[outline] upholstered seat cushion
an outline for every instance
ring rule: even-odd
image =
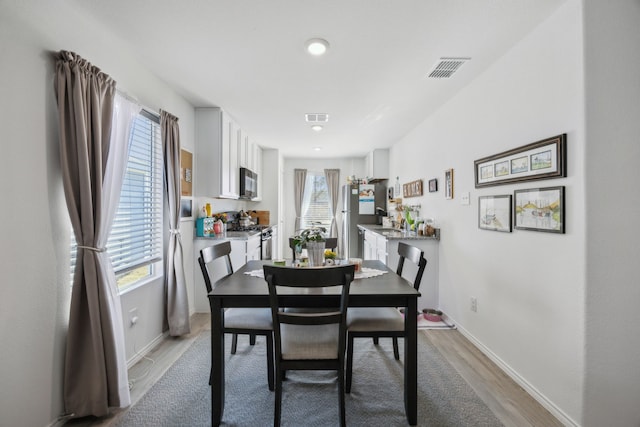
[[[230,308],[225,311],[224,319],[225,323],[225,328],[250,329],[255,329],[272,330],[272,316],[270,308]]]
[[[301,325],[281,324],[282,350],[282,357],[284,360],[313,359],[336,359],[338,355],[339,324],[319,325]]]
[[[404,331],[404,319],[402,315],[397,309],[390,307],[357,307],[355,308],[349,308],[347,314],[347,327],[349,331]]]

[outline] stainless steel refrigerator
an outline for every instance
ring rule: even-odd
[[[376,207],[386,211],[386,196],[387,194],[386,183],[378,183],[376,184],[352,185],[344,185],[342,188],[342,228],[340,237],[341,241],[340,247],[344,258],[363,257],[363,240],[359,234],[357,224],[376,224],[378,218],[376,214]]]

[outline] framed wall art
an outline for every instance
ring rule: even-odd
[[[515,228],[517,229],[538,231],[556,233],[564,233],[565,227],[565,218],[564,186],[557,187],[537,188],[533,189],[517,190],[514,192]]]
[[[407,198],[412,197],[423,196],[423,189],[422,180],[417,180],[403,185],[403,197]]]
[[[479,196],[478,225],[480,229],[504,232],[512,232],[512,195],[497,195],[495,196]]]
[[[566,134],[562,134],[478,160],[474,161],[475,187],[477,188],[526,181],[559,177],[566,177]]]
[[[193,218],[193,201],[191,197],[182,197],[180,201],[180,215],[181,221],[192,220]]]
[[[437,192],[438,188],[437,183],[437,179],[435,178],[430,180],[429,179],[428,184],[429,192]]]
[[[192,191],[193,165],[193,157],[192,153],[186,150],[181,149],[180,157],[181,175],[181,196],[192,196]]]
[[[445,198],[448,199],[453,199],[454,195],[453,169],[449,169],[445,171]]]

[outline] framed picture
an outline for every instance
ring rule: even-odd
[[[437,192],[438,189],[437,184],[437,179],[435,178],[428,181],[429,188],[429,192]]]
[[[407,198],[412,197],[422,196],[423,190],[422,180],[417,180],[403,185],[403,197]]]
[[[566,133],[514,149],[474,161],[475,173],[475,188],[518,182],[559,177],[566,177]]]
[[[180,201],[180,215],[181,221],[184,220],[191,220],[193,216],[193,201],[191,197],[182,197]]]
[[[453,169],[449,169],[445,171],[445,198],[448,199],[453,199],[454,195]]]
[[[479,196],[478,225],[480,229],[504,232],[512,232],[512,195],[497,195],[495,196]]]
[[[530,230],[557,233],[564,233],[565,225],[564,219],[565,213],[564,192],[565,186],[552,187],[520,190],[514,192],[515,229]]]
[[[193,178],[192,174],[193,170],[193,157],[192,153],[186,150],[181,149],[180,157],[181,175],[181,196],[192,196],[192,184]]]

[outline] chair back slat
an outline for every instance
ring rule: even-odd
[[[233,268],[230,257],[231,249],[231,244],[228,240],[221,243],[201,249],[198,260],[203,276],[206,288],[208,293],[212,292],[213,286],[209,269],[209,264],[220,258],[225,257],[227,273],[222,277],[226,277],[233,274]]]
[[[415,264],[418,269],[413,282],[413,287],[417,290],[419,290],[424,271],[428,262],[424,257],[424,251],[416,247],[403,242],[398,242],[398,251],[399,257],[398,266],[396,271],[397,275],[401,276],[403,271],[405,259],[407,259]]]

